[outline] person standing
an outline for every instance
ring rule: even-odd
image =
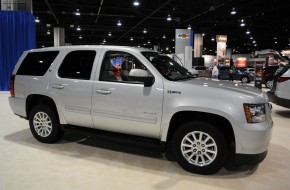
[[[233,72],[233,67],[230,67],[229,70],[229,81],[233,81],[234,79],[233,75],[234,71]]]
[[[212,70],[212,78],[214,79],[218,79],[219,71],[216,65],[215,64]]]

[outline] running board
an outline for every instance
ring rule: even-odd
[[[89,128],[76,126],[70,125],[61,125],[61,128],[64,132],[73,133],[79,134],[91,137],[96,137],[100,139],[104,138],[108,140],[120,141],[126,143],[133,144],[138,143],[138,145],[149,146],[147,145],[152,146],[152,145],[158,149],[165,150],[166,148],[166,143],[156,139],[144,137],[125,134],[100,130],[96,129]]]

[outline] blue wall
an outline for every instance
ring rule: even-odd
[[[14,11],[0,11],[0,91],[8,91],[9,87],[10,75],[12,74],[14,67],[17,62],[23,51],[35,48],[36,46],[36,30],[35,17],[28,12]]]

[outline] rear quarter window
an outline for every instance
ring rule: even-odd
[[[42,76],[46,73],[48,69],[55,59],[59,53],[59,51],[48,51],[46,52],[32,52],[27,54],[17,72],[17,75],[21,75],[38,76]]]

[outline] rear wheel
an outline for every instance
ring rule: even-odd
[[[241,82],[244,83],[249,83],[250,81],[248,77],[247,76],[243,76],[241,79]]]
[[[30,129],[34,137],[39,141],[45,143],[53,143],[59,140],[59,139],[63,134],[62,130],[61,132],[59,121],[57,115],[53,112],[51,108],[45,105],[36,105],[32,110],[29,115],[29,119]]]
[[[223,166],[228,154],[228,146],[226,141],[222,133],[216,128],[210,124],[202,121],[195,121],[184,124],[177,129],[173,137],[172,146],[172,151],[178,163],[181,167],[187,171],[194,173],[203,174],[213,174],[219,171]]]

